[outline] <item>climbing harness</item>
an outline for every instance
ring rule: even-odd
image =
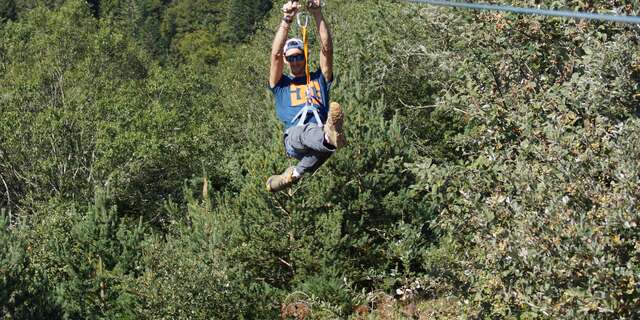
[[[306,87],[306,99],[304,107],[293,117],[291,123],[295,123],[297,119],[297,126],[304,125],[309,112],[312,113],[319,127],[324,127],[320,117],[318,107],[313,103],[320,99],[315,93],[314,89],[311,84],[310,75],[308,56],[308,39],[307,32],[309,20],[309,14],[304,12],[298,12],[296,19],[302,35],[305,63]],[[325,2],[320,0],[320,6],[324,6]]]
[[[476,3],[470,3],[455,1],[431,0],[404,0],[408,2],[429,4],[437,6],[443,6],[479,10],[488,10],[510,12],[519,14],[523,14],[547,16],[563,17],[567,18],[617,22],[621,23],[640,24],[640,16],[615,15],[611,14],[601,14],[582,12],[578,12],[558,10],[549,10],[534,8],[526,8],[511,6]]]

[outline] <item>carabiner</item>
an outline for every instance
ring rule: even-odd
[[[308,25],[309,20],[309,16],[307,13],[303,12],[298,12],[297,16],[296,14],[297,19],[297,23],[299,27],[304,27],[305,29]],[[305,17],[304,18],[304,24],[302,24],[301,20],[301,16]]]

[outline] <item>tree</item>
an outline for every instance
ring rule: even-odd
[[[224,35],[221,35],[225,41],[233,43],[243,41],[252,34],[261,21],[263,16],[272,8],[272,1],[266,0],[253,1],[247,0],[230,0],[228,6],[227,15],[224,24]]]
[[[0,3],[0,25],[8,20],[14,20],[16,17],[16,9],[15,0],[7,0]]]

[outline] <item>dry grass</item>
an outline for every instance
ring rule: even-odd
[[[311,313],[311,309],[307,303],[301,302],[294,302],[296,303],[283,304],[281,308],[281,319],[289,319],[292,317],[297,320],[304,320],[308,318]]]

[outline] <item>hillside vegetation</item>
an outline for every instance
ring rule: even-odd
[[[272,95],[267,87],[271,41],[281,17],[281,1],[229,0],[3,0],[0,11],[0,319],[636,319],[640,310],[640,27],[632,25],[460,10],[379,0],[328,0],[323,11],[334,37],[335,59],[332,99],[344,105],[349,143],[318,171],[287,192],[268,194],[263,182],[287,166]],[[639,15],[638,1],[551,1],[513,0],[509,5]],[[317,66],[318,38],[311,34],[312,65]]]

